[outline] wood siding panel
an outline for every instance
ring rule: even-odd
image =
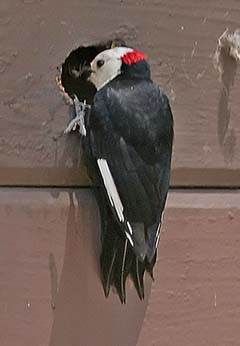
[[[61,346],[211,346],[235,346],[239,344],[240,298],[240,262],[239,258],[240,200],[240,137],[239,104],[240,73],[237,67],[233,74],[228,97],[223,97],[227,86],[220,81],[219,73],[214,67],[214,56],[218,38],[227,27],[232,31],[239,27],[240,2],[233,0],[226,2],[204,0],[195,4],[191,0],[109,1],[88,1],[70,0],[65,3],[54,0],[50,1],[0,0],[0,264],[0,344],[4,346],[29,346],[38,345]],[[104,298],[99,276],[99,214],[91,189],[78,189],[73,187],[91,185],[81,158],[80,140],[77,134],[66,136],[62,134],[67,122],[69,109],[62,99],[55,82],[57,68],[72,49],[82,45],[117,36],[125,39],[128,44],[144,51],[149,57],[153,77],[169,95],[175,119],[175,137],[171,186],[179,188],[171,191],[164,220],[154,283],[146,279],[146,299],[141,303],[129,281],[127,306],[121,306],[114,291],[108,300]],[[208,191],[192,189],[197,187],[212,188]],[[224,190],[219,188],[232,187],[236,190]]]
[[[89,183],[81,174],[76,175],[76,167],[79,167],[78,143],[60,136],[66,124],[68,109],[58,92],[55,83],[56,68],[73,48],[88,42],[94,42],[111,37],[117,34],[126,39],[128,43],[146,52],[152,66],[153,78],[162,85],[170,97],[175,117],[175,141],[173,165],[175,176],[172,185],[186,185],[186,181],[179,172],[188,170],[188,176],[195,177],[195,170],[206,171],[204,183],[197,177],[193,179],[195,185],[213,185],[212,176],[216,170],[225,169],[227,185],[234,185],[231,174],[240,176],[240,144],[239,99],[238,95],[240,79],[238,68],[228,99],[221,100],[222,85],[219,80],[219,76],[213,65],[213,59],[218,37],[227,27],[233,31],[239,26],[240,3],[232,0],[225,4],[217,1],[202,1],[194,4],[189,0],[183,2],[175,1],[108,1],[100,2],[95,0],[90,2],[70,0],[65,7],[57,1],[11,1],[2,0],[0,6],[1,45],[0,58],[0,122],[1,126],[0,143],[0,185],[53,185],[53,180],[55,185],[85,185]],[[221,180],[220,185],[226,185]]]
[[[99,220],[95,201],[90,190],[44,189],[2,189],[0,194],[0,343],[4,346],[23,346],[41,345],[60,346],[135,346],[139,336],[137,346],[173,346],[238,345],[240,334],[239,330],[240,306],[239,290],[240,286],[239,228],[240,222],[240,193],[236,191],[217,193],[171,192],[164,220],[154,283],[147,281],[146,299],[143,303],[139,301],[135,291],[129,282],[127,305],[122,307],[117,296],[112,292],[109,300],[104,298],[98,274],[99,236]]]
[[[240,258],[239,254],[240,236],[240,215],[239,200],[240,196],[239,192],[234,194],[221,193],[211,194],[179,194],[171,195],[163,229],[164,230],[160,243],[156,275],[156,279],[153,285],[145,320],[137,346],[185,346],[228,345],[234,346],[239,344],[240,332],[239,328],[240,310],[240,299],[238,294],[240,287]]]

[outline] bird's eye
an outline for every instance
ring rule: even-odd
[[[100,59],[102,60],[98,60],[97,63],[96,63],[98,68],[102,67],[104,64],[104,60]]]

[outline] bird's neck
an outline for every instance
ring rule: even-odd
[[[149,64],[145,61],[140,61],[140,62],[130,65],[123,64],[122,67],[122,74],[127,77],[145,79],[150,79],[151,77]]]

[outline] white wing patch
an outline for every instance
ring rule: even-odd
[[[130,221],[127,221],[127,225],[130,233],[132,236],[133,232],[133,231],[130,223],[128,222]]]
[[[101,173],[108,196],[111,204],[115,209],[119,219],[119,221],[124,222],[123,207],[122,203],[117,190],[111,173],[107,162],[105,159],[98,159],[97,162]]]
[[[125,234],[131,245],[133,248],[134,244],[133,241],[129,233],[127,232],[125,232]]]
[[[109,200],[112,206],[115,210],[117,215],[120,222],[125,223],[125,219],[123,213],[124,209],[113,178],[107,162],[105,159],[98,159],[97,162],[101,175],[103,179],[104,185],[106,189]],[[129,232],[125,231],[126,236],[132,247],[134,244],[131,236],[133,233],[133,231],[129,221],[126,221],[127,229],[128,227]]]
[[[161,231],[160,233],[161,225],[161,221],[160,221],[157,229],[156,236],[156,245],[155,246],[157,249],[160,238],[160,235]]]

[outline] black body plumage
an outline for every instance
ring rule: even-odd
[[[121,74],[108,83],[95,94],[91,112],[87,126],[87,135],[84,141],[84,151],[90,175],[100,187],[95,190],[101,215],[102,229],[101,241],[102,245],[100,262],[101,266],[102,279],[105,295],[108,296],[111,286],[115,287],[122,303],[126,302],[125,285],[126,278],[130,275],[134,283],[140,299],[144,299],[144,272],[148,271],[153,278],[153,269],[156,259],[162,213],[164,209],[169,185],[173,135],[173,120],[168,98],[150,78],[149,65],[145,60],[129,66],[123,63]],[[97,163],[100,158],[107,162],[124,209],[124,221],[120,222],[115,210],[109,200]],[[131,223],[133,247],[126,236],[127,222]]]

